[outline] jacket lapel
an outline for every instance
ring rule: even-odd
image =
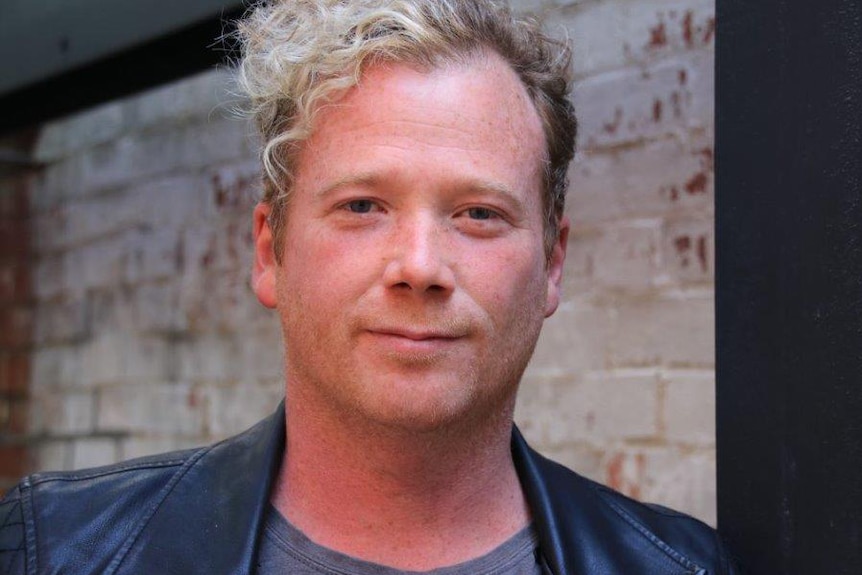
[[[128,545],[128,552],[119,557],[118,575],[157,573],[161,575],[243,575],[251,573],[271,487],[279,470],[284,446],[284,411],[283,404],[272,415],[244,433],[205,449],[178,472],[167,494],[134,541]]]
[[[527,499],[539,537],[540,550],[554,575],[630,575],[634,572],[667,575],[690,575],[700,572],[699,568],[677,553],[625,513],[623,509],[608,502],[602,494],[604,488],[543,457],[529,447],[518,430],[514,427],[512,438],[513,459]]]

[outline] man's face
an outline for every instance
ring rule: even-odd
[[[365,71],[360,85],[318,113],[313,134],[299,153],[279,264],[275,262],[267,206],[259,205],[255,214],[256,250],[254,286],[261,303],[279,309],[286,345],[288,402],[303,402],[301,409],[407,429],[432,429],[454,422],[508,415],[513,407],[516,388],[536,342],[543,319],[556,310],[568,223],[564,222],[549,260],[544,252],[541,183],[544,142],[540,120],[514,72],[496,55],[425,72],[400,64],[378,65]]]

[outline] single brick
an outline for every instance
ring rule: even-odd
[[[79,386],[90,387],[119,384],[136,384],[140,386],[155,382],[173,379],[175,375],[175,353],[169,339],[145,336],[137,334],[132,330],[106,329],[78,349],[81,361]]]
[[[50,163],[70,156],[83,149],[115,140],[124,131],[125,121],[122,106],[119,102],[109,102],[83,112],[61,119],[46,123],[40,132],[33,154],[34,158],[41,162]]]
[[[564,293],[581,293],[591,289],[639,292],[655,287],[658,283],[660,244],[660,222],[653,220],[639,220],[609,225],[599,229],[581,232],[576,229],[570,234],[568,255],[577,263],[574,270],[569,269],[564,272],[565,284]]]
[[[223,438],[240,432],[250,427],[262,418],[271,414],[276,408],[284,395],[283,384],[277,385],[240,384],[236,385],[207,386],[204,391],[207,400],[209,431],[215,438]]]
[[[662,378],[665,382],[665,394],[663,407],[665,435],[668,441],[687,445],[714,446],[715,442],[715,376],[713,371],[680,371],[672,370],[663,372]]]
[[[31,450],[34,454],[34,469],[41,470],[51,470],[62,471],[72,469],[73,463],[72,441],[65,439],[46,439],[44,438],[33,444]]]
[[[559,445],[576,440],[609,441],[654,438],[658,433],[658,378],[654,372],[648,371],[638,374],[623,374],[596,372],[590,374],[578,383],[557,384],[551,404],[544,406],[548,424],[548,441],[550,445]]]
[[[166,433],[165,435],[155,436],[150,435],[125,437],[119,440],[119,454],[118,459],[125,460],[155,454],[187,449],[210,443],[212,441],[207,437],[178,437]]]
[[[227,115],[226,105],[235,105],[241,102],[230,102],[235,96],[231,95],[233,73],[230,69],[209,70],[139,94],[121,102],[124,109],[127,129],[134,131],[142,131],[174,124],[206,120],[213,115]]]
[[[37,300],[46,300],[62,296],[67,289],[66,275],[68,254],[62,253],[41,255],[32,269],[33,279],[33,294]]]
[[[29,218],[0,218],[0,261],[5,260],[21,261],[26,259],[30,254],[30,225]]]
[[[34,310],[31,306],[25,305],[0,306],[0,348],[4,347],[9,348],[23,348],[29,346],[32,342],[33,336]]]
[[[604,478],[601,463],[601,449],[593,445],[584,443],[575,443],[553,447],[536,446],[535,442],[531,442],[531,446],[538,449],[542,455],[562,464],[582,475],[595,481],[600,481]],[[528,441],[532,440],[528,437]]]
[[[208,202],[213,214],[221,216],[230,215],[237,215],[243,220],[251,221],[252,209],[262,195],[262,182],[260,161],[255,160],[251,161],[247,160],[242,162],[226,165],[219,165],[205,174]]]
[[[0,349],[0,393],[9,396],[24,396],[29,388],[32,357],[30,351],[13,351]]]
[[[180,281],[173,280],[156,283],[145,283],[135,288],[130,304],[137,332],[144,334],[177,334],[187,331],[189,326],[188,317],[180,307],[180,301],[182,286]]]
[[[716,524],[716,473],[715,454],[713,448],[692,452],[673,449],[664,449],[651,451],[646,458],[646,471],[641,495],[644,500],[661,504],[694,516],[713,526]]]
[[[88,392],[61,392],[43,393],[33,394],[31,401],[32,409],[32,416],[30,420],[30,433],[45,433],[49,435],[85,435],[94,432],[95,414],[95,404],[93,394]]]
[[[136,432],[166,434],[179,436],[200,437],[204,429],[205,402],[193,386],[181,384],[167,384],[150,382],[144,384],[116,386],[101,389],[98,395],[97,428],[104,431],[117,432]]]
[[[168,229],[161,230],[143,230],[125,235],[122,263],[122,278],[124,282],[131,284],[148,281],[170,278],[183,272],[184,266],[183,256],[184,250],[182,234],[177,231]]]
[[[0,263],[0,306],[32,303],[34,297],[32,276],[33,266],[32,260],[24,258]]]
[[[119,450],[118,441],[113,438],[99,437],[74,439],[71,445],[71,468],[78,469],[90,468],[110,464],[116,462],[118,458]]]
[[[75,342],[84,339],[89,334],[89,323],[88,302],[87,298],[79,297],[66,300],[59,300],[43,302],[37,307],[35,326],[34,340],[37,345],[49,345]]]
[[[646,299],[618,302],[612,306],[614,320],[609,338],[609,361],[613,366],[628,367],[661,365],[683,367],[715,367],[714,296],[711,290],[701,292],[691,292]]]
[[[29,453],[27,445],[20,445],[4,443],[0,445],[0,477],[7,478],[19,477],[25,474],[30,467]]]
[[[31,368],[32,372],[31,386],[32,392],[39,392],[43,390],[50,390],[55,393],[57,389],[81,386],[83,383],[83,355],[79,346],[67,345],[59,346],[40,346],[33,351]],[[108,361],[110,358],[100,358],[101,361]]]
[[[24,437],[29,430],[28,423],[29,403],[25,397],[11,397],[0,395],[0,431],[7,440],[14,437]]]
[[[532,359],[525,373],[529,376],[549,377],[581,373],[586,370],[601,369],[610,363],[611,339],[615,322],[611,310],[595,306],[585,302],[578,302],[578,304],[567,304],[560,307],[555,314],[545,321],[543,328]]]

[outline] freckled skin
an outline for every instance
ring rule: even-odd
[[[567,226],[563,221],[561,237],[547,261],[543,244],[543,222],[540,190],[544,143],[540,120],[515,74],[496,55],[486,55],[470,63],[427,71],[396,64],[373,66],[365,72],[359,86],[318,113],[313,134],[299,154],[294,189],[287,216],[281,265],[272,258],[272,235],[266,223],[267,205],[258,206],[255,214],[256,260],[253,285],[261,302],[280,313],[286,349],[288,401],[302,400],[302,412],[357,425],[424,431],[510,417],[518,382],[534,348],[543,320],[557,308]]]

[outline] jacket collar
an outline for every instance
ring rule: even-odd
[[[616,501],[624,498],[609,489],[584,478],[559,464],[545,458],[528,446],[517,427],[513,427],[512,446],[513,460],[530,508],[539,538],[539,547],[548,566],[554,575],[582,575],[598,573],[605,575],[622,575],[641,572],[658,573],[665,575],[689,575],[703,573],[702,569],[677,552],[651,532]],[[647,571],[643,570],[645,565],[651,566]]]
[[[283,453],[285,432],[283,402],[274,413],[244,433],[199,451],[186,462],[166,487],[168,491],[129,550],[116,573],[120,575],[137,575],[141,573],[246,575],[254,572],[258,543],[272,486],[278,473]]]
[[[253,573],[261,530],[271,491],[283,456],[285,431],[283,402],[273,414],[242,434],[199,451],[184,464],[165,489],[165,493],[136,538],[127,545],[128,552],[118,557],[117,575],[130,575],[143,572],[170,574],[217,573],[236,575]],[[554,575],[577,575],[591,573],[614,575],[637,572],[642,568],[644,555],[657,572],[669,575],[697,573],[697,568],[668,548],[602,495],[602,488],[538,454],[527,445],[517,428],[513,428],[512,445],[513,459],[538,531],[541,552]],[[637,553],[619,553],[637,546]],[[166,538],[167,533],[183,535]]]

